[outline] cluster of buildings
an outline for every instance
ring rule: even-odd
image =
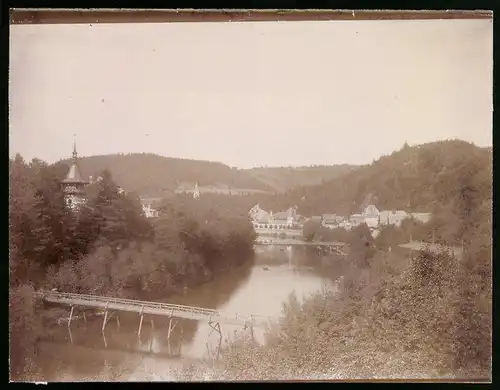
[[[362,224],[366,224],[375,237],[381,227],[390,225],[398,227],[401,225],[404,220],[412,218],[420,222],[425,223],[429,222],[432,216],[432,213],[409,213],[403,210],[387,210],[379,211],[375,205],[369,205],[361,212],[363,213],[353,214],[348,217],[340,216],[333,214],[328,214],[318,217],[313,217],[313,219],[317,219],[321,224],[323,226],[330,229],[341,228],[349,230]]]
[[[353,214],[347,217],[334,214],[326,214],[305,218],[297,213],[297,205],[286,210],[274,213],[270,211],[264,211],[258,203],[250,209],[248,213],[256,232],[262,234],[286,233],[288,235],[301,235],[303,224],[309,220],[317,221],[323,226],[330,229],[342,228],[348,230],[365,223],[376,237],[380,228],[387,225],[400,226],[405,219],[411,218],[424,223],[428,222],[432,217],[432,213],[408,213],[403,210],[387,210],[379,211],[375,205],[368,205],[360,214]],[[101,176],[93,179],[92,175],[88,180],[84,180],[79,170],[77,163],[78,156],[75,143],[74,145],[71,165],[65,179],[61,182],[66,206],[74,211],[87,201],[84,190],[87,185],[102,180]],[[153,205],[157,198],[140,198],[145,218],[155,218],[160,215]],[[201,196],[197,183],[192,193],[195,200]],[[124,189],[118,188],[119,193],[125,193]]]
[[[301,230],[304,223],[311,220],[319,223],[324,227],[331,229],[342,228],[348,231],[362,224],[366,224],[374,237],[378,234],[381,227],[390,225],[399,227],[405,219],[411,218],[424,223],[428,222],[432,218],[432,213],[409,213],[403,210],[387,210],[379,211],[375,205],[369,205],[360,213],[353,214],[347,217],[334,214],[324,214],[320,216],[313,216],[309,218],[304,217],[297,214],[297,207],[295,206],[281,212],[276,213],[265,211],[257,204],[250,209],[248,213],[255,230],[259,234],[264,234],[278,232],[282,231]]]

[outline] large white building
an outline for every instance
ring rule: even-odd
[[[248,214],[253,224],[255,229],[271,229],[275,230],[286,229],[291,229],[296,225],[298,218],[296,211],[296,207],[292,207],[285,211],[273,214],[272,210],[268,212],[262,209],[258,203],[250,209]]]

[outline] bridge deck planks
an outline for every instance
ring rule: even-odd
[[[224,323],[234,325],[243,325],[250,324],[254,326],[262,325],[270,319],[264,316],[250,315],[230,315],[210,309],[154,302],[138,301],[131,300],[79,294],[75,294],[52,292],[42,292],[38,294],[47,302],[61,304],[69,306],[80,306],[98,309],[107,309],[111,311],[118,311],[131,312],[180,318],[195,320],[201,320]]]
[[[326,247],[345,247],[346,245],[345,243],[337,242],[307,242],[279,240],[274,241],[270,238],[269,240],[260,238],[255,241],[255,245],[265,245],[274,246],[272,245],[281,246],[312,246],[319,247],[317,246]]]

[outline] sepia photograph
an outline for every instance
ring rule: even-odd
[[[492,231],[493,13],[488,11],[417,12],[337,11],[174,11],[11,11],[9,31],[9,373],[12,382],[155,382],[318,381],[492,382]]]

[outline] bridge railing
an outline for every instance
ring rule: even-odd
[[[215,310],[203,308],[180,305],[157,302],[153,302],[134,300],[122,298],[105,297],[93,295],[54,292],[41,292],[42,296],[49,298],[72,300],[86,301],[90,303],[95,302],[121,304],[131,306],[152,308],[191,312],[197,312],[209,315],[217,315],[220,313]]]
[[[55,300],[82,301],[87,301],[90,307],[94,303],[109,304],[111,303],[137,307],[137,309],[149,308],[147,309],[158,309],[167,311],[171,311],[173,316],[177,312],[181,312],[195,314],[200,314],[208,317],[223,318],[230,321],[234,320],[238,321],[259,322],[265,322],[271,320],[271,317],[251,314],[234,314],[224,313],[216,310],[197,307],[157,302],[142,301],[123,298],[106,297],[87,294],[83,294],[65,293],[53,291],[41,291],[37,293],[44,298],[51,298]]]

